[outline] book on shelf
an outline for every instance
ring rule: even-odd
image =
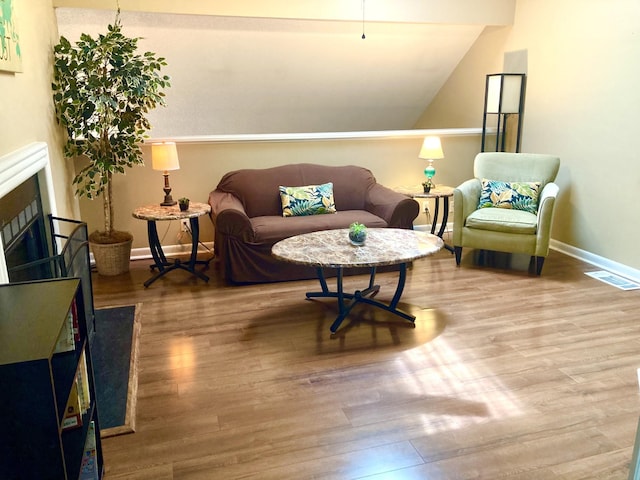
[[[82,480],[98,480],[99,476],[98,461],[97,457],[96,442],[95,423],[91,420],[88,430],[83,453],[79,479]]]
[[[72,385],[63,420],[62,429],[64,430],[82,426],[82,412],[78,390],[78,379],[77,376]]]
[[[59,353],[71,351],[75,350],[76,332],[79,334],[77,324],[77,312],[74,316],[73,306],[68,312],[67,317],[57,341],[54,353]]]
[[[87,364],[85,352],[83,349],[81,356],[76,377],[77,389],[81,412],[84,414],[89,408],[91,400],[88,379]]]
[[[73,316],[73,333],[75,342],[79,342],[80,340],[80,335],[77,306],[76,301],[76,300],[74,297],[71,307],[71,312]]]

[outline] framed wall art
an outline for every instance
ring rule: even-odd
[[[19,33],[15,10],[15,3],[21,0],[0,0],[0,71],[18,72],[22,72],[22,62]]]

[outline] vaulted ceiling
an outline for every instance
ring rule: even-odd
[[[125,34],[144,37],[140,46],[166,57],[169,64],[166,70],[172,78],[172,86],[167,93],[168,107],[153,118],[155,136],[336,131],[390,130],[412,128],[425,109],[486,26],[509,25],[513,20],[515,0],[270,0],[202,1],[120,0]],[[82,32],[93,34],[103,31],[114,19],[113,0],[55,0],[60,34],[74,42]]]

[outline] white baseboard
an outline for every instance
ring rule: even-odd
[[[190,244],[181,244],[179,245],[170,245],[162,247],[165,256],[171,258],[180,255],[188,255],[191,250]],[[134,260],[151,259],[152,257],[151,251],[149,247],[142,248],[138,248],[132,249],[131,253],[130,260]],[[213,254],[213,242],[202,242],[198,248],[198,253],[209,253]],[[95,264],[92,252],[90,256],[91,265]]]
[[[191,248],[191,244],[180,244],[178,245],[167,245],[162,247],[164,253],[166,257],[172,257],[180,255],[186,255],[190,254]],[[138,248],[132,249],[130,260],[136,260],[153,258],[149,247],[145,247],[143,248]],[[202,253],[213,252],[213,242],[207,242],[198,246],[198,253]]]
[[[640,283],[640,270],[636,269],[592,253],[552,239],[550,241],[550,248],[595,266],[599,268],[616,274],[638,283]]]
[[[414,230],[419,231],[430,233],[432,225],[430,223],[428,224],[418,224],[413,226]],[[447,223],[444,233],[451,233],[453,228],[453,223]],[[440,224],[438,224],[436,228],[436,233],[439,228],[440,228]]]

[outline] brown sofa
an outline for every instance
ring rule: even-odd
[[[416,201],[379,184],[370,170],[355,166],[328,166],[312,164],[293,164],[263,169],[245,169],[230,172],[223,176],[215,190],[210,193],[211,217],[215,231],[215,250],[223,268],[226,280],[237,283],[253,283],[315,278],[315,268],[285,263],[272,257],[271,248],[277,241],[299,234],[328,229],[346,228],[353,222],[357,221],[371,227],[390,227],[411,229],[420,207]],[[304,216],[283,217],[279,186],[318,185],[332,181],[336,213]]]

